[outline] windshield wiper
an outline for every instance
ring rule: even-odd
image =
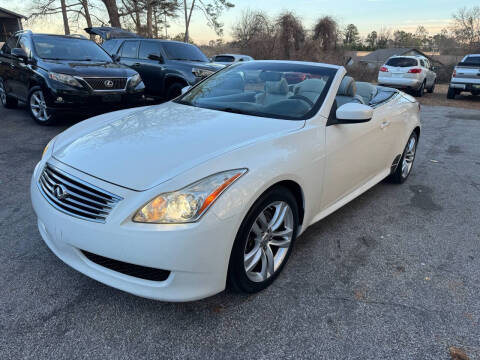
[[[225,107],[227,108],[211,108],[214,110],[222,111],[226,112],[239,114],[250,115],[250,113],[242,110],[229,107]]]

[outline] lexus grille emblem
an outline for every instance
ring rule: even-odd
[[[62,200],[68,197],[69,195],[67,190],[65,186],[60,184],[56,184],[53,188],[53,192],[55,196],[58,200]]]
[[[112,88],[114,84],[112,80],[105,80],[104,83],[105,87],[110,88]]]

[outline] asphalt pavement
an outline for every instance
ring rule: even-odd
[[[54,256],[40,238],[29,197],[29,182],[33,169],[49,139],[72,124],[73,120],[54,127],[42,127],[35,124],[23,109],[0,111],[0,359],[32,358],[37,359],[285,359],[451,359],[449,348],[455,347],[464,351],[471,360],[480,358],[480,110],[425,106],[422,110],[423,130],[412,174],[404,185],[381,183],[308,230],[298,240],[289,262],[274,284],[259,294],[248,296],[225,292],[204,300],[190,303],[163,303],[140,298],[103,285],[71,269]]]

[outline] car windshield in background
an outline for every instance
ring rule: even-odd
[[[219,55],[221,56],[216,56],[215,59],[216,62],[234,62],[234,57],[232,56],[225,56]]]
[[[196,46],[189,44],[173,42],[163,42],[162,46],[166,53],[168,58],[172,60],[184,60],[202,62],[208,62],[207,58]]]
[[[94,61],[111,62],[112,60],[105,51],[92,41],[88,40],[69,37],[49,36],[34,36],[33,41],[35,50],[38,56],[43,59],[60,60],[89,61]]]
[[[305,64],[274,62],[248,62],[233,65],[211,76],[196,86],[176,101],[182,104],[228,112],[257,116],[283,119],[298,120],[306,119],[314,115],[322,104],[338,69]]]
[[[410,58],[392,58],[388,60],[386,64],[387,66],[398,67],[411,67],[416,66],[418,65],[418,61],[416,59]]]
[[[480,56],[470,56],[465,59],[464,63],[475,64],[476,64],[480,65]]]

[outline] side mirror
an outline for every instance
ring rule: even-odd
[[[357,103],[348,103],[339,107],[336,111],[336,117],[339,123],[345,124],[356,123],[360,123],[369,121],[373,116],[374,111],[372,107],[363,104]]]
[[[15,56],[15,57],[19,58],[25,62],[29,61],[28,60],[28,56],[24,49],[20,48],[13,48],[11,51],[11,55]]]
[[[120,56],[116,54],[112,54],[111,56],[114,63],[118,63],[120,60]]]
[[[184,87],[181,89],[181,93],[182,95],[191,89],[191,88],[190,84],[189,86]]]
[[[149,54],[148,57],[148,59],[158,61],[160,63],[164,63],[164,61],[163,56],[155,54]]]

